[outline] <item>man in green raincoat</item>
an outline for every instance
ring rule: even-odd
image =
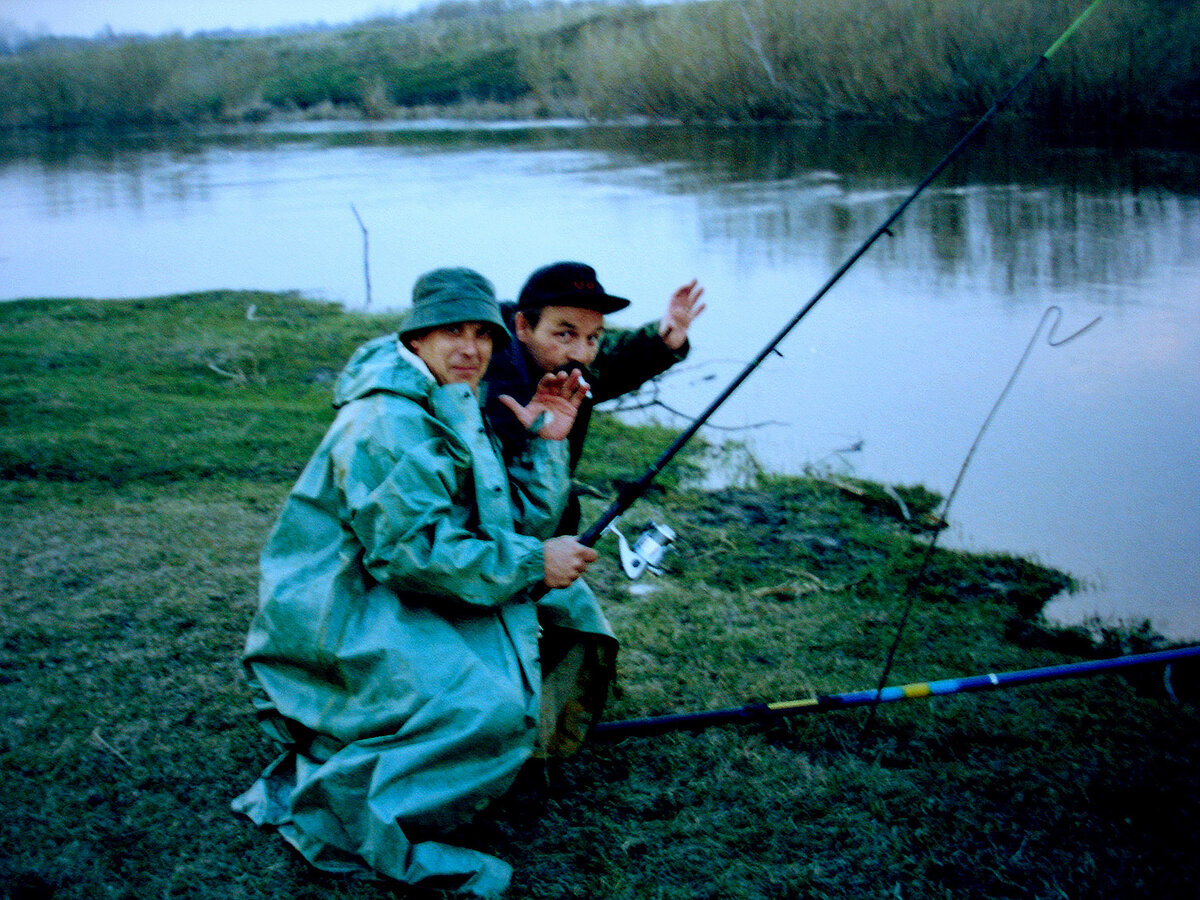
[[[530,430],[532,451],[507,472],[482,414],[479,387],[493,349],[509,341],[490,282],[470,269],[439,269],[422,276],[414,286],[413,307],[400,332],[368,342],[354,354],[335,385],[336,418],[287,499],[262,553],[260,599],[243,654],[261,724],[284,751],[232,806],[259,825],[274,828],[317,868],[338,873],[369,868],[399,882],[448,888],[473,896],[496,896],[508,885],[512,868],[493,856],[439,840],[506,791],[529,759],[574,751],[602,711],[617,646],[610,627],[581,575],[597,554],[570,536],[552,537],[566,502],[569,484],[567,435],[587,386],[578,375],[548,375],[528,405],[505,401],[515,419]],[[536,601],[531,590],[540,584],[551,589]]]

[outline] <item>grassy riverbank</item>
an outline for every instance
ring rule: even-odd
[[[0,52],[0,125],[41,127],[114,126],[253,120],[279,115],[392,117],[452,110],[458,115],[652,117],[738,122],[852,118],[884,121],[953,119],[979,116],[1085,7],[1083,0],[1021,0],[981,6],[969,0],[814,0],[697,0],[664,4],[491,1],[434,3],[404,18],[379,18],[344,27],[299,29],[279,34],[208,34],[155,37],[104,35],[88,41],[4,35],[7,52]],[[1047,126],[1125,134],[1131,125],[1177,131],[1200,116],[1200,8],[1191,3],[1127,0],[1102,6],[1017,103],[1013,113]]]
[[[329,420],[329,381],[356,344],[395,326],[395,317],[352,314],[290,295],[223,292],[135,301],[46,300],[0,303],[0,535],[8,552],[0,583],[0,898],[382,898],[394,895],[378,884],[319,876],[227,808],[274,753],[255,725],[236,661],[256,593],[256,555],[282,499]],[[1200,716],[1193,671],[1180,673],[1181,702],[1164,699],[1159,673],[1100,677],[884,706],[864,736],[861,710],[592,746],[554,771],[549,794],[521,797],[485,814],[467,838],[516,864],[513,898],[906,898],[1193,897],[1198,876]],[[913,584],[939,498],[920,488],[761,475],[715,493],[687,487],[679,469],[627,519],[663,518],[681,533],[655,591],[636,593],[618,572],[608,537],[593,578],[622,640],[621,693],[607,713],[614,720],[873,687],[910,590],[918,596],[890,681],[895,683],[1032,667],[1160,645],[1149,630],[1047,630],[1036,613],[1070,578],[1014,556],[938,552],[921,582]],[[583,478],[598,491],[591,514],[665,445],[666,434],[601,420]],[[622,447],[621,459],[594,450]]]

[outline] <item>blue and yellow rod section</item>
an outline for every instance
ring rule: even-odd
[[[820,696],[804,699],[751,704],[733,708],[692,713],[672,714],[640,719],[601,723],[594,729],[596,738],[609,740],[681,730],[694,730],[716,725],[758,721],[799,714],[832,711],[846,708],[961,693],[976,692],[1067,678],[1088,676],[1127,668],[1160,664],[1165,665],[1188,658],[1200,658],[1200,645],[1189,647],[1039,668],[961,677]]]

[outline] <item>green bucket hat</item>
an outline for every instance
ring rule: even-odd
[[[476,271],[462,267],[435,269],[420,276],[413,286],[412,305],[398,333],[401,343],[421,332],[448,325],[473,321],[483,322],[492,326],[493,337],[497,346],[505,346],[512,338],[503,321],[492,283]]]

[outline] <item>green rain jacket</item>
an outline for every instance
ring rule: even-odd
[[[506,473],[481,414],[479,397],[465,384],[437,386],[391,335],[370,342],[353,355],[335,387],[336,419],[288,497],[261,556],[260,605],[251,625],[244,656],[261,724],[285,751],[232,807],[261,826],[274,827],[318,869],[346,872],[368,867],[400,882],[451,887],[471,896],[497,896],[509,882],[511,867],[494,856],[436,841],[505,792],[531,756],[574,752],[602,710],[617,647],[595,597],[581,579],[532,603],[527,591],[543,579],[543,538],[552,534],[568,493],[567,443],[539,440],[520,468]]]

